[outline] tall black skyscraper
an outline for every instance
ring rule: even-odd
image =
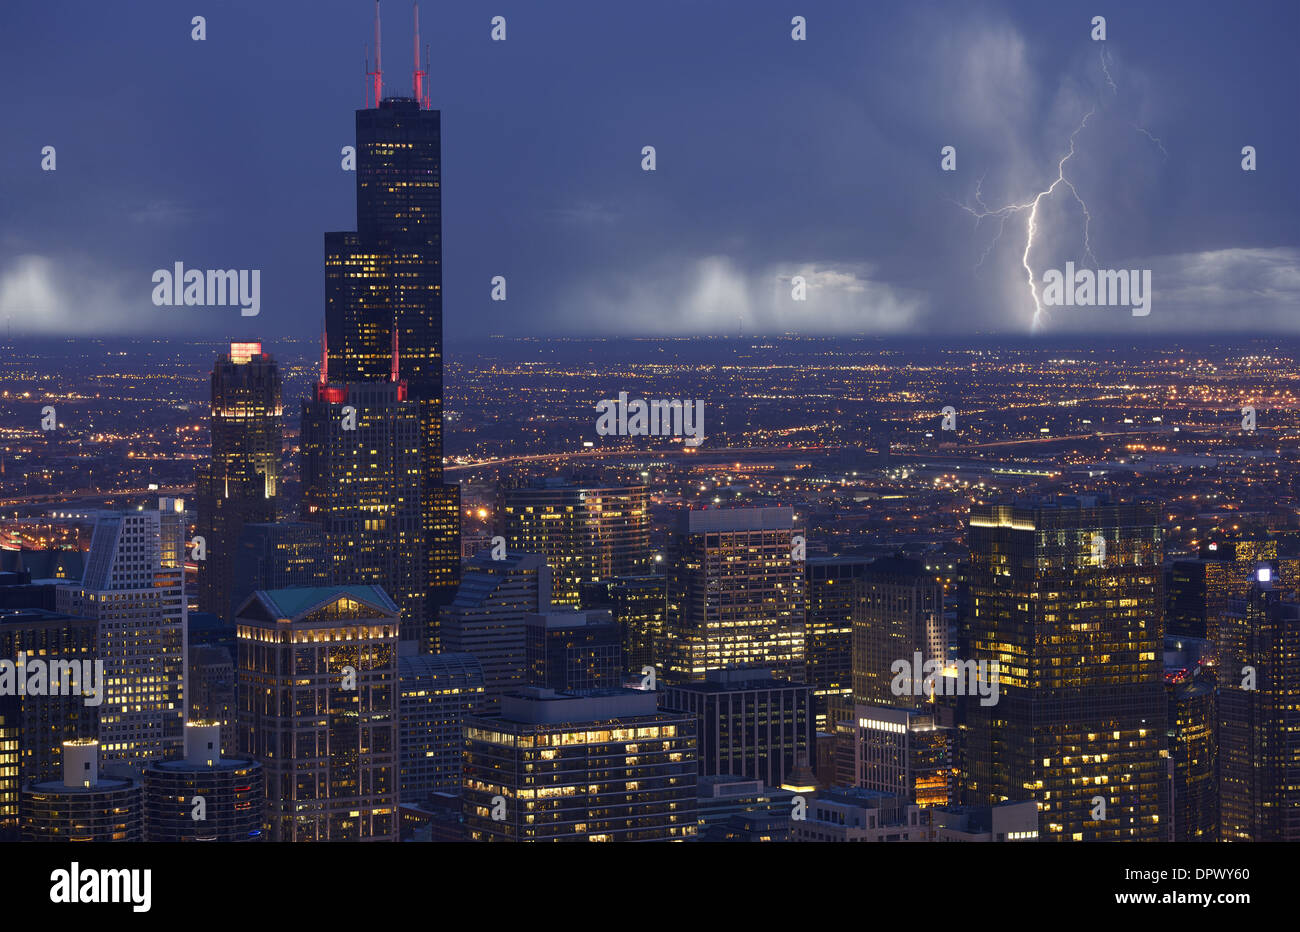
[[[430,109],[418,61],[414,77],[414,97],[383,97],[381,68],[376,61],[370,107],[356,112],[356,165],[357,231],[325,233],[327,367],[330,384],[402,381],[418,409],[421,482],[419,548],[425,556],[423,585],[433,606],[449,601],[459,581],[459,488],[442,484],[443,341],[442,337],[441,140],[440,111]],[[427,636],[436,645],[436,630]]]
[[[211,375],[211,460],[199,466],[196,479],[197,537],[203,538],[206,553],[198,563],[198,607],[229,622],[232,618],[233,562],[236,542],[245,524],[276,520],[282,455],[282,394],[280,373],[272,356],[263,352],[261,342],[230,343],[229,351],[218,358]]]

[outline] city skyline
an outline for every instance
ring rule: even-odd
[[[13,878],[22,900],[70,903],[162,904],[298,918],[446,899],[390,859],[412,863],[410,844],[608,842],[698,844],[991,842],[935,852],[953,881],[920,881],[912,858],[875,854],[867,871],[885,906],[987,890],[1013,910],[1141,903],[1215,905],[1267,900],[1269,843],[1300,841],[1300,237],[1296,188],[1283,169],[1294,136],[1283,34],[1300,14],[1271,0],[1242,13],[1204,3],[1098,10],[1014,0],[787,9],[770,0],[741,5],[469,9],[367,0],[265,5],[236,0],[181,14],[152,0],[109,14],[74,0],[69,49],[47,54],[51,87],[19,101],[18,144],[41,154],[35,168],[0,152],[0,318],[0,842],[235,842],[251,861],[233,882],[270,880],[271,906],[207,882],[206,863],[153,848],[30,848]],[[49,95],[99,69],[115,39],[122,62],[86,87],[48,142]],[[54,35],[49,14],[19,0],[17,70]],[[717,888],[718,875],[688,872],[661,894]],[[361,862],[316,843],[372,843]]]

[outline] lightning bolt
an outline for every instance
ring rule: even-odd
[[[1009,216],[1028,209],[1025,246],[1022,256],[1022,265],[1026,272],[1030,293],[1035,305],[1033,328],[1038,330],[1045,321],[1045,314],[1029,259],[1037,231],[1038,208],[1042,201],[1053,194],[1060,185],[1068,187],[1085,215],[1084,240],[1085,255],[1096,265],[1096,260],[1090,245],[1090,212],[1074,184],[1065,177],[1065,165],[1075,154],[1077,138],[1095,112],[1095,107],[1086,113],[1069,138],[1069,151],[1059,159],[1057,178],[1046,188],[1038,192],[1032,200],[1017,204],[1009,204],[992,210],[984,206],[978,186],[976,197],[978,209],[967,205],[957,205],[976,217],[977,225],[986,217],[998,217],[1000,221],[999,233],[980,259],[980,265],[995,245]]]
[[[1168,159],[1168,154],[1161,140],[1151,134],[1148,130],[1133,122],[1132,127],[1144,135],[1154,143],[1160,150],[1164,158]]]
[[[1118,93],[1117,86],[1111,75],[1108,65],[1108,53],[1103,45],[1100,55],[1101,66],[1106,80],[1113,93]]]
[[[1065,166],[1075,154],[1077,138],[1096,111],[1095,105],[1083,117],[1070,136],[1068,151],[1058,160],[1058,175],[1049,186],[1024,203],[1014,203],[991,209],[985,204],[982,194],[983,175],[977,183],[974,198],[975,206],[952,202],[976,218],[976,230],[985,218],[996,217],[999,223],[998,230],[974,267],[978,270],[987,259],[1001,238],[1008,217],[1028,210],[1025,245],[1021,259],[1035,308],[1032,325],[1036,332],[1046,323],[1047,313],[1042,304],[1029,260],[1038,230],[1038,209],[1043,200],[1050,197],[1061,184],[1067,187],[1084,215],[1083,254],[1095,267],[1098,263],[1092,249],[1090,236],[1091,216],[1090,210],[1073,182],[1067,178]],[[1109,54],[1104,47],[1100,53],[1100,64],[1107,84],[1113,93],[1118,94],[1118,88],[1109,68]],[[1161,140],[1136,123],[1132,123],[1133,128],[1144,135],[1159,148],[1167,160],[1168,154]]]
[[[1100,54],[1101,66],[1107,82],[1113,92],[1117,94],[1117,86],[1110,73],[1108,66],[1109,54],[1103,46]],[[1160,139],[1156,137],[1143,127],[1134,122],[1130,124],[1135,130],[1144,135],[1159,148],[1164,158],[1168,160],[1168,153]]]

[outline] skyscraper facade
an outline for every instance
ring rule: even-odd
[[[264,839],[262,823],[265,800],[262,765],[255,761],[222,756],[221,723],[201,721],[189,721],[186,726],[184,755],[175,759],[149,762],[144,772],[144,815],[146,840],[168,842],[208,841],[229,842],[256,842]]]
[[[420,415],[418,404],[409,398],[403,382],[357,382],[345,385],[317,384],[314,400],[302,405],[302,519],[322,527],[331,559],[329,570],[331,580],[340,585],[376,585],[383,588],[402,610],[403,638],[424,639],[429,627],[428,589],[421,506],[425,473],[421,458]]]
[[[541,554],[507,553],[502,560],[493,560],[487,551],[469,561],[455,599],[441,610],[441,644],[445,651],[474,654],[483,668],[485,711],[497,711],[503,696],[527,684],[525,616],[549,610],[550,570]]]
[[[675,680],[703,680],[707,671],[737,667],[755,667],[781,678],[802,683],[806,673],[804,567],[794,557],[795,517],[791,507],[778,507],[682,511],[670,541],[667,623],[664,654],[665,678]]]
[[[416,564],[425,598],[435,607],[449,601],[459,580],[459,487],[443,485],[443,366],[441,196],[441,114],[416,97],[385,97],[356,112],[356,231],[325,233],[326,361],[330,380],[339,384],[404,381],[417,415],[416,445],[420,473],[418,543],[404,542],[403,559]]]
[[[157,508],[102,514],[96,521],[82,584],[58,588],[58,610],[98,622],[98,652],[104,663],[105,694],[100,711],[100,752],[106,769],[123,765],[138,775],[147,761],[180,752],[185,705],[184,682],[188,647],[184,565],[187,524],[181,499],[161,498]]]
[[[377,586],[334,586],[256,592],[237,612],[240,755],[262,762],[265,775],[268,841],[396,841],[398,832],[399,752],[398,727],[398,606]]]
[[[964,775],[968,805],[989,805],[1008,800],[1036,799],[1040,807],[1040,837],[1044,840],[1158,840],[1164,836],[1159,804],[1166,775],[1166,700],[1163,682],[1160,580],[1162,537],[1155,508],[1144,504],[1114,504],[1084,497],[1022,503],[973,506],[968,520],[971,561],[970,604],[963,631],[963,657],[997,667],[999,690],[996,702],[966,697]]]
[[[725,775],[760,779],[770,786],[783,785],[801,761],[808,761],[813,745],[812,689],[808,685],[779,680],[762,670],[710,670],[703,681],[689,681],[665,686],[660,692],[660,707],[696,716],[700,775]]]
[[[817,731],[831,731],[829,710],[833,700],[844,702],[852,693],[852,653],[851,648],[855,600],[855,581],[870,564],[870,559],[854,557],[810,557],[804,562],[807,598],[805,635],[806,647],[806,681],[814,687]]]
[[[466,717],[482,711],[484,691],[483,671],[476,657],[466,653],[399,655],[401,782],[401,802],[420,805],[435,793],[460,793],[464,744],[463,724]]]
[[[245,524],[236,542],[233,559],[234,577],[232,587],[232,603],[238,607],[256,590],[329,585],[331,581],[332,561],[324,530],[320,524],[302,521],[279,521]]]
[[[199,467],[196,479],[196,537],[203,538],[205,554],[198,562],[198,608],[229,621],[232,616],[233,563],[236,541],[245,523],[275,521],[282,468],[282,391],[280,374],[273,358],[262,351],[261,343],[230,343],[229,351],[218,358],[211,376],[211,459]]]
[[[561,691],[615,688],[622,685],[622,642],[620,630],[607,612],[602,610],[579,611],[554,608],[546,612],[525,615],[525,659],[527,684]]]
[[[1300,841],[1300,705],[1296,698],[1300,693],[1300,603],[1295,602],[1295,593],[1276,584],[1273,567],[1264,563],[1253,572],[1245,600],[1230,605],[1221,617],[1219,627],[1219,771],[1220,841]]]
[[[94,738],[98,733],[98,706],[94,696],[86,694],[86,687],[94,688],[93,662],[97,659],[98,624],[94,621],[36,608],[26,609],[0,609],[0,657],[15,663],[17,678],[28,678],[38,661],[45,666],[48,685],[60,682],[59,694],[26,695],[17,691],[0,693],[0,838],[13,834],[17,830],[19,792],[27,784],[59,778],[63,741]],[[56,673],[53,663],[74,663],[75,683]],[[91,672],[91,683],[85,682],[84,673]]]
[[[498,510],[503,534],[510,549],[543,554],[553,571],[552,602],[557,605],[580,607],[582,584],[644,572],[649,562],[648,490],[643,486],[572,482],[551,478],[520,486],[502,487]]]
[[[910,663],[918,652],[924,661],[947,661],[948,637],[943,612],[942,587],[933,574],[927,572],[921,562],[897,556],[882,558],[861,569],[853,582],[854,599],[851,642],[853,695],[855,703],[918,708],[926,698],[910,688],[895,690],[895,661],[903,660]]]
[[[529,687],[520,695],[503,698],[500,716],[472,717],[466,721],[467,745],[462,797],[467,830],[471,841],[664,841],[692,839],[697,831],[696,721],[692,715],[658,710],[655,692],[623,689],[567,693]]]
[[[666,577],[650,575],[614,577],[582,586],[582,605],[584,609],[603,609],[609,612],[622,632],[623,646],[623,662],[625,671],[639,675],[646,666],[658,666],[660,652],[665,637],[666,599]]]

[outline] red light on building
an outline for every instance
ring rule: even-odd
[[[342,403],[346,401],[347,391],[345,387],[337,386],[317,385],[317,400],[332,403]]]

